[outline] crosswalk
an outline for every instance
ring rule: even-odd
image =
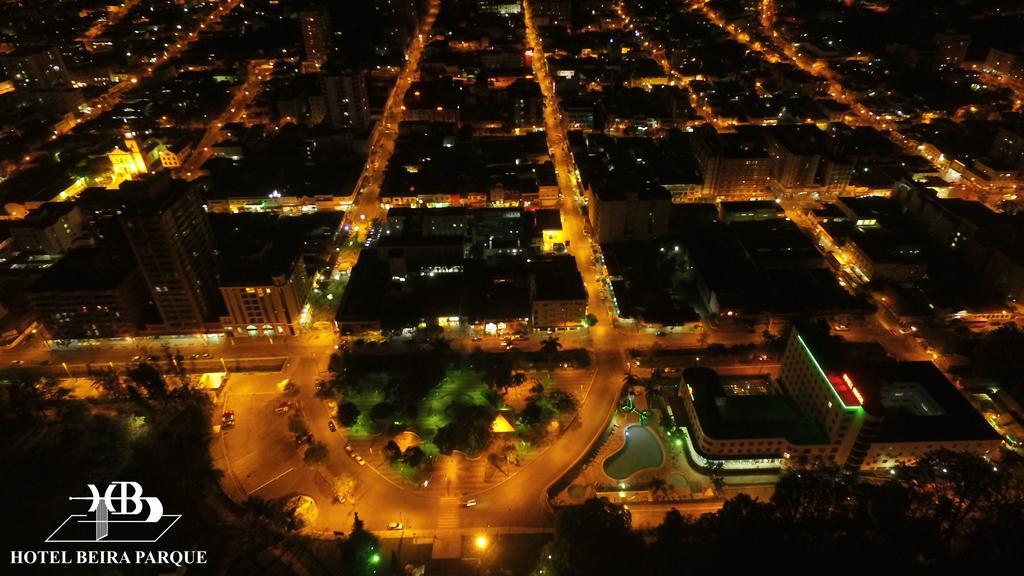
[[[458,497],[440,497],[437,519],[437,529],[454,529],[460,526],[459,514],[460,500]]]

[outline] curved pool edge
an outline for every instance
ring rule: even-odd
[[[637,424],[632,424],[625,427],[623,431],[624,442],[621,447],[602,461],[602,470],[605,475],[618,482],[625,480],[640,472],[661,467],[665,462],[665,450],[657,436],[650,429]],[[637,463],[637,465],[628,470],[617,471],[609,471],[609,462],[614,469],[618,460],[628,454],[631,446],[635,448],[638,444],[632,443],[629,431],[635,428],[644,432],[649,438],[657,452],[657,462],[649,463],[645,460]]]

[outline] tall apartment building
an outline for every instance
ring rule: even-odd
[[[935,66],[938,68],[955,69],[960,67],[966,57],[971,40],[970,35],[947,32],[940,32],[935,35],[936,52],[935,53]]]
[[[236,337],[299,335],[302,311],[312,288],[312,279],[307,271],[303,255],[304,235],[282,225],[284,219],[266,214],[218,215],[211,219],[222,256],[222,264],[219,289],[226,306],[226,313],[219,318],[225,334]]]
[[[531,3],[533,10],[533,15],[539,22],[557,26],[566,26],[571,24],[572,20],[572,16],[573,0],[540,0]]]
[[[990,48],[983,65],[987,71],[1016,80],[1024,80],[1024,57],[1016,53],[996,48]]]
[[[326,120],[331,128],[339,130],[351,130],[357,133],[366,130],[370,124],[370,113],[364,71],[333,61],[325,65],[321,73],[321,84],[326,107]]]
[[[261,275],[256,269],[252,275],[228,278],[219,286],[226,305],[227,314],[220,319],[226,333],[237,337],[295,335],[299,334],[301,314],[312,286],[312,281],[307,272],[301,255],[296,255],[290,266],[283,270]]]
[[[12,221],[10,228],[10,234],[14,244],[18,250],[29,253],[54,255],[68,252],[83,233],[85,219],[82,210],[71,202],[50,202],[31,212],[23,219]]]
[[[664,187],[639,184],[637,189],[630,189],[623,185],[610,184],[601,186],[595,186],[587,191],[588,203],[588,216],[594,232],[594,238],[599,242],[617,242],[653,239],[668,232],[672,201],[670,193]]]
[[[693,139],[694,154],[703,179],[702,195],[712,199],[749,199],[768,196],[772,159],[759,138],[755,135],[742,130],[736,133],[717,133],[711,126],[703,126],[695,135]]]
[[[27,48],[0,55],[0,64],[19,93],[20,98],[46,109],[61,113],[75,110],[84,100],[81,91],[73,88],[71,79],[59,50],[53,46],[49,48]]]
[[[218,264],[215,242],[199,197],[192,188],[165,178],[156,178],[125,190],[127,205],[118,217],[127,241],[135,256],[163,322],[163,329],[175,333],[200,332],[205,330],[207,322],[215,318],[219,299],[217,284]]]
[[[813,418],[824,431],[829,444],[837,448],[837,461],[841,463],[848,459],[843,456],[850,454],[858,457],[862,460],[867,447],[857,442],[862,428],[867,427],[869,431],[878,425],[876,421],[868,416],[864,409],[864,396],[856,387],[847,373],[833,368],[827,373],[799,330],[793,330],[782,360],[780,379],[787,393],[795,402],[801,412]]]
[[[836,463],[851,471],[861,468],[883,468],[910,462],[929,451],[942,448],[985,455],[998,448],[1001,438],[932,362],[862,362],[846,356],[842,349],[819,335],[794,329],[782,359],[780,383],[803,413],[812,417],[826,433]]]
[[[318,69],[329,59],[332,49],[332,31],[330,14],[326,6],[314,3],[299,11],[299,20],[302,33],[305,58],[302,68],[312,71]]]
[[[776,193],[782,195],[815,193],[822,197],[836,197],[845,191],[853,172],[853,163],[844,157],[830,153],[830,147],[825,134],[815,126],[785,126],[775,128],[768,132],[766,139],[766,148],[772,161],[771,167],[772,187]]]
[[[146,295],[145,285],[137,267],[130,257],[104,252],[92,247],[74,249],[44,272],[27,290],[26,294],[39,322],[52,340],[64,340],[125,337],[136,334],[141,327]]]
[[[71,79],[59,50],[55,47],[18,50],[8,54],[0,55],[0,62],[10,79],[18,90],[55,90],[71,88]]]

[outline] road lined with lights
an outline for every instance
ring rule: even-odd
[[[223,126],[244,119],[247,113],[246,109],[260,92],[263,83],[271,77],[275,62],[259,59],[253,59],[248,63],[246,80],[235,88],[231,100],[220,116],[208,126],[202,138],[186,162],[176,170],[176,177],[190,180],[199,176],[201,166],[213,155],[212,148],[223,139],[222,130]]]
[[[440,7],[440,0],[431,0],[426,14],[419,29],[406,54],[406,61],[387,99],[381,117],[372,130],[369,140],[370,145],[368,157],[354,189],[354,196],[351,206],[347,209],[341,225],[344,232],[351,237],[337,258],[334,275],[351,269],[363,247],[373,220],[386,214],[386,209],[380,205],[380,190],[398,135],[398,128],[404,113],[403,104],[406,92],[419,75],[419,62]]]
[[[403,117],[403,104],[406,92],[411,84],[419,77],[419,63],[440,7],[440,0],[431,0],[428,12],[424,18],[419,31],[406,54],[406,62],[389,95],[380,119],[373,129],[370,139],[370,153],[356,187],[356,197],[350,215],[358,217],[359,221],[371,220],[383,214],[384,210],[379,201],[380,188],[390,157],[394,150],[399,125]],[[350,223],[358,224],[353,217],[346,218]]]
[[[241,0],[226,0],[202,20],[197,28],[186,34],[182,33],[182,37],[171,44],[167,44],[167,49],[150,64],[144,68],[145,75],[133,74],[115,85],[89,103],[81,105],[86,111],[78,114],[70,121],[62,121],[55,125],[50,139],[54,140],[60,136],[69,132],[79,125],[95,118],[104,112],[116,106],[120,101],[124,94],[140,82],[140,78],[144,79],[151,76],[153,72],[178,56],[188,48],[198,37],[200,31],[219,22],[221,18],[231,12],[241,4]]]

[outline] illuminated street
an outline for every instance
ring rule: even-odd
[[[1010,0],[848,0],[826,3],[779,0],[123,0],[120,4],[9,2],[0,52],[0,335],[0,483],[17,523],[1,573],[142,574],[608,576],[761,570],[770,554],[797,549],[789,563],[804,571],[846,558],[913,573],[936,566],[999,573],[1021,562],[1024,388],[1016,362],[1024,345],[1024,111],[1024,12]]]

